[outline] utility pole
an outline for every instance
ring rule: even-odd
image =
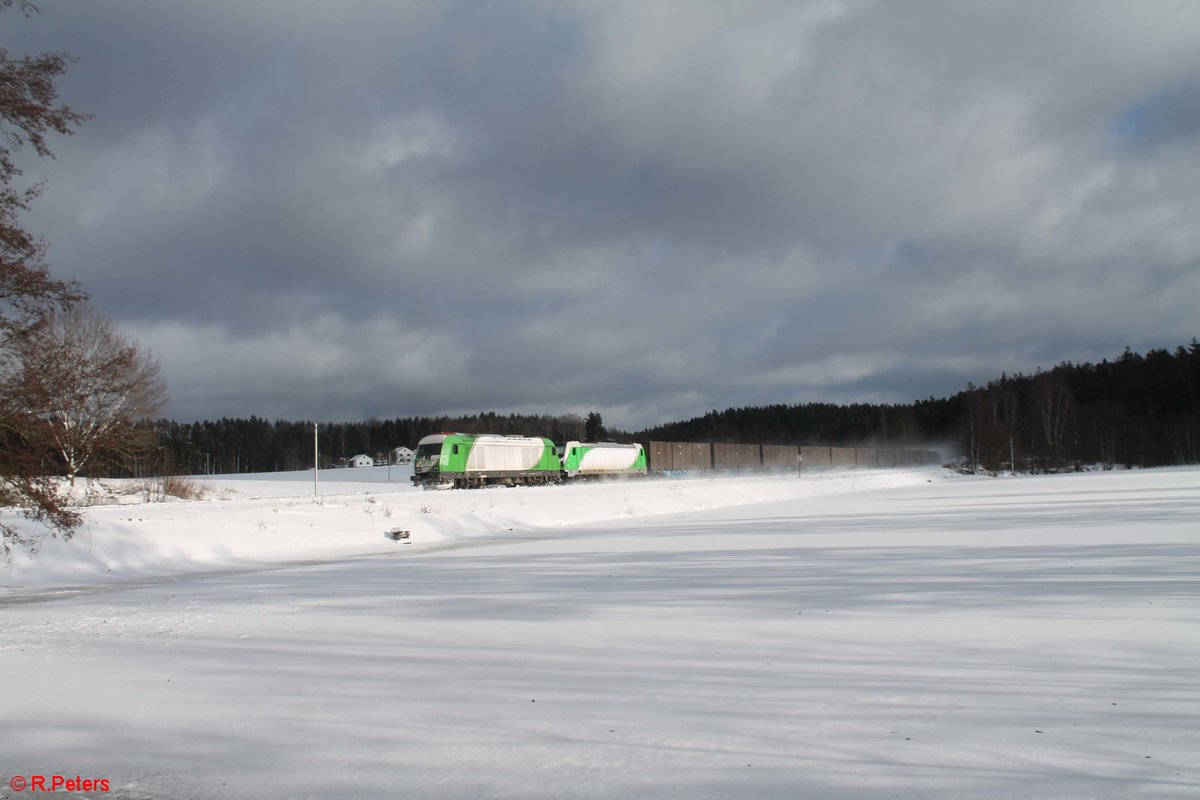
[[[318,478],[319,460],[318,437],[318,423],[313,422],[314,438],[314,501],[318,496]]]

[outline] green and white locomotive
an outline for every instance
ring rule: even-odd
[[[561,458],[563,475],[567,478],[595,478],[609,476],[630,476],[647,474],[647,466],[646,455],[642,445],[636,443],[622,444],[613,442],[587,443],[575,441],[569,441],[564,445]]]
[[[552,440],[538,437],[451,433],[441,433],[426,436],[419,441],[414,461],[413,483],[417,486],[468,488],[490,485],[533,485],[557,482],[561,479],[561,463]]]

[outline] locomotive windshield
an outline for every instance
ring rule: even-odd
[[[419,444],[415,458],[434,458],[440,456],[443,442],[435,442],[437,443]]]

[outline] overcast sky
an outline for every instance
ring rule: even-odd
[[[437,1],[189,0],[42,0],[39,16],[0,15],[0,42],[12,52],[65,51],[80,58],[59,85],[65,102],[94,116],[74,137],[53,140],[56,161],[26,163],[26,177],[48,183],[25,223],[48,240],[54,274],[80,280],[99,309],[159,356],[173,397],[167,414],[180,420],[242,416],[332,421],[488,410],[551,413],[601,411],[607,424],[629,430],[732,406],[817,401],[907,402],[1014,372],[1186,343],[1200,331],[1200,4],[1193,0],[976,2]]]

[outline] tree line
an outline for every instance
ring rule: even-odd
[[[839,446],[871,443],[910,444],[923,441],[923,431],[932,426],[927,422],[922,425],[925,410],[909,405],[807,403],[794,405],[778,404],[756,407],[743,407],[711,411],[702,416],[652,427],[636,433],[638,440],[689,441],[794,445],[828,445]]]
[[[1106,468],[1163,466],[1200,463],[1200,343],[1195,339],[1173,351],[1152,348],[1143,355],[1126,349],[1119,357],[1096,364],[1064,362],[1050,370],[1028,375],[1004,376],[981,387],[970,386],[947,402],[957,423],[954,432],[969,469],[992,471],[1011,469],[1030,472],[1054,471],[1096,465]]]
[[[1008,470],[1033,473],[1090,467],[1145,467],[1200,463],[1200,344],[1193,338],[1188,346],[1137,353],[1127,348],[1119,357],[1094,364],[1064,362],[1046,371],[1002,376],[982,386],[971,385],[950,397],[899,404],[863,404],[837,405],[818,403],[728,409],[638,432],[638,439],[795,444],[914,446],[929,442],[950,442],[958,448],[964,468],[972,472]]]
[[[506,435],[546,436],[558,443],[574,440],[594,441],[610,435],[597,411],[585,417],[572,413],[555,415],[503,414],[482,411],[478,414],[451,416],[420,416],[356,422],[270,421],[256,417],[185,423],[163,420],[149,424],[159,445],[153,451],[112,460],[108,465],[109,474],[131,476],[162,474],[220,474],[311,469],[314,462],[314,443],[320,466],[327,469],[360,454],[386,461],[394,448],[405,446],[415,450],[419,439],[431,433],[449,431],[482,432]]]
[[[932,442],[952,444],[968,471],[1045,472],[1099,465],[1105,468],[1200,463],[1200,342],[1173,350],[1153,349],[1142,355],[1127,349],[1117,358],[1095,364],[1064,362],[1047,371],[1001,376],[983,386],[970,385],[952,396],[898,404],[805,404],[731,408],[631,432],[605,428],[600,413],[552,415],[501,414],[492,412],[455,416],[418,416],[316,425],[322,467],[329,467],[361,453],[382,459],[396,446],[414,447],[421,437],[437,431],[457,431],[546,436],[559,443],[571,440],[649,441],[654,440],[801,445],[920,447]],[[113,474],[147,474],[166,469],[173,474],[209,474],[307,469],[313,465],[313,423],[253,418],[183,423],[161,420],[153,424],[158,450],[135,463],[112,464]]]

